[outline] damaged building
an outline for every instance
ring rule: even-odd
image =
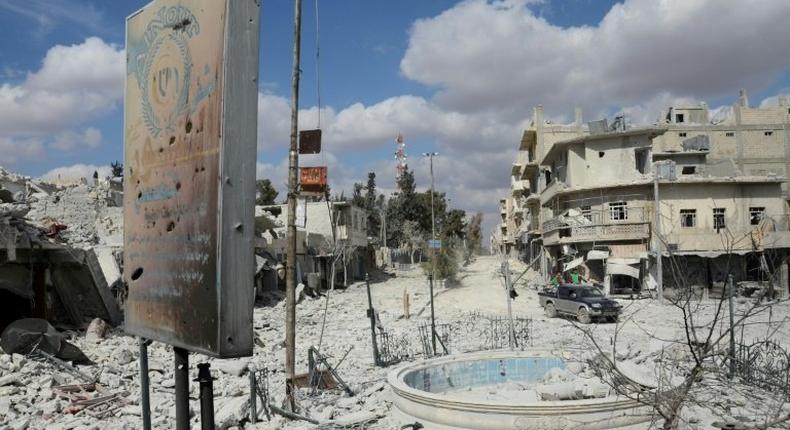
[[[363,279],[366,272],[367,253],[368,243],[365,210],[345,201],[321,202],[303,202],[298,203],[297,212],[297,277],[299,282],[313,289],[322,288],[331,288],[332,267],[334,263],[334,285],[347,286],[355,280]],[[259,237],[256,242],[256,252],[260,258],[265,259],[266,273],[259,273],[260,289],[267,290],[284,286],[284,268],[287,252],[286,231],[287,205],[282,205],[256,206],[256,223]]]
[[[719,289],[730,273],[740,284],[768,283],[786,293],[788,281],[787,254],[790,243],[788,230],[786,165],[789,161],[787,127],[790,117],[786,99],[779,100],[779,107],[749,108],[744,93],[736,105],[711,119],[706,106],[670,108],[662,121],[647,127],[629,127],[621,116],[611,127],[605,120],[591,122],[583,129],[578,111],[575,123],[561,127],[544,124],[541,107],[536,108],[532,127],[524,132],[511,174],[511,194],[500,201],[503,220],[492,242],[496,248],[529,263],[546,277],[557,271],[579,270],[610,292],[630,292],[656,288],[656,257],[661,249],[664,269],[663,284],[668,287],[692,285]],[[568,130],[561,138],[543,126]],[[661,222],[660,235],[655,227],[657,207]],[[657,166],[671,170],[670,174],[656,173]]]
[[[95,317],[116,325],[123,323],[121,305],[124,293],[119,262],[122,242],[122,225],[121,208],[117,206],[120,183],[107,179],[90,184],[86,182],[66,187],[14,174],[0,168],[0,308],[0,331],[9,323],[19,318],[34,317],[46,319],[61,327],[84,327]]]

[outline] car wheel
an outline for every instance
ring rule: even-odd
[[[583,324],[587,324],[591,323],[591,317],[588,310],[584,307],[581,307],[577,312],[577,320],[581,323]]]
[[[544,308],[546,316],[549,318],[554,318],[557,316],[557,312],[555,306],[551,303],[547,303]]]

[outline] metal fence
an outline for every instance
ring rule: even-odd
[[[740,344],[736,348],[735,370],[737,375],[742,378],[743,383],[771,392],[779,394],[785,399],[790,399],[790,353],[775,342],[770,340],[762,340],[749,345]]]
[[[425,358],[455,353],[503,349],[523,350],[532,346],[532,322],[531,318],[514,317],[512,343],[509,334],[510,321],[508,317],[488,315],[480,312],[472,312],[456,320],[436,323],[436,350],[434,351],[430,322],[419,322],[415,330],[408,330],[399,335],[383,331],[377,332],[378,360],[383,365],[390,365],[395,363],[420,357]]]

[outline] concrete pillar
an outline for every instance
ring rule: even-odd
[[[790,293],[789,280],[790,272],[787,260],[784,260],[779,268],[779,280],[778,284],[782,297],[786,298],[790,297]]]
[[[742,107],[747,108],[749,107],[749,103],[747,91],[744,89],[740,89],[739,94],[739,105]]]
[[[707,103],[701,101],[700,106],[703,111],[703,122],[704,124],[708,124],[710,120],[709,115],[709,111]]]
[[[534,108],[533,122],[535,123],[536,132],[537,148],[537,161],[540,162],[543,158],[545,154],[544,141],[543,131],[544,127],[544,122],[543,115],[544,117],[543,108],[542,104]]]
[[[743,173],[743,153],[743,144],[742,121],[741,115],[743,106],[739,103],[734,106],[733,108],[735,116],[736,128],[735,126],[736,148],[736,158],[738,169]]]

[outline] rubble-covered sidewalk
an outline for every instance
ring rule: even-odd
[[[307,349],[318,345],[356,395],[351,398],[340,389],[313,392],[308,388],[300,389],[298,399],[301,413],[323,424],[288,420],[276,414],[266,420],[260,400],[257,407],[262,420],[256,425],[249,424],[249,369],[268,370],[269,393],[272,404],[282,406],[284,398],[284,301],[277,295],[267,296],[254,311],[254,328],[257,344],[253,358],[217,360],[192,355],[193,362],[210,362],[213,370],[217,426],[270,429],[333,428],[394,429],[401,425],[400,417],[391,407],[386,375],[390,369],[373,366],[369,321],[366,316],[367,294],[363,283],[357,283],[345,290],[330,291],[327,298],[304,298],[297,307],[297,373],[307,373]],[[85,376],[47,361],[35,360],[18,355],[0,355],[0,414],[8,428],[53,429],[134,429],[141,428],[137,339],[126,335],[120,329],[111,329],[105,338],[82,331],[67,331],[67,338],[97,364],[77,368]],[[682,316],[670,307],[647,300],[625,302],[627,322],[618,335],[618,360],[648,383],[655,378],[655,362],[668,354],[683,358],[686,351],[672,340],[683,340]],[[484,310],[495,315],[506,316],[505,296],[496,271],[500,261],[493,257],[481,257],[462,271],[460,284],[453,288],[436,290],[436,309],[438,324],[465,318],[472,312]],[[420,271],[397,272],[397,277],[382,277],[371,284],[374,307],[378,312],[381,327],[393,336],[414,338],[418,326],[428,322],[427,301],[427,285]],[[534,346],[559,350],[576,349],[586,344],[583,334],[568,320],[544,318],[533,288],[518,284],[519,296],[513,303],[515,315],[532,318],[531,341]],[[174,400],[172,350],[163,344],[153,343],[149,348],[152,416],[155,429],[173,428]],[[771,315],[761,314],[745,328],[744,337],[757,339],[765,335],[766,329],[777,330],[775,337],[786,345],[790,334],[783,324],[790,309],[784,302],[774,308]],[[104,398],[114,409],[109,413],[97,416],[75,408],[74,386],[92,382],[84,378],[98,376],[97,385],[85,387],[84,398]],[[760,404],[737,393],[717,393],[722,408],[738,408],[737,412],[745,417],[756,416]],[[717,418],[707,410],[694,407],[685,412],[687,421],[698,423],[698,428],[707,428]],[[474,335],[452,340],[453,352],[477,349],[479,340]],[[591,325],[596,337],[606,343],[613,337],[616,324]],[[190,383],[190,394],[194,426],[198,423],[198,385]],[[404,288],[413,300],[411,319],[402,318]],[[702,303],[699,316],[710,316],[715,309],[715,302]],[[414,349],[415,359],[422,359],[418,340]],[[736,304],[740,308],[750,305],[744,298]],[[328,309],[323,331],[324,309]]]

